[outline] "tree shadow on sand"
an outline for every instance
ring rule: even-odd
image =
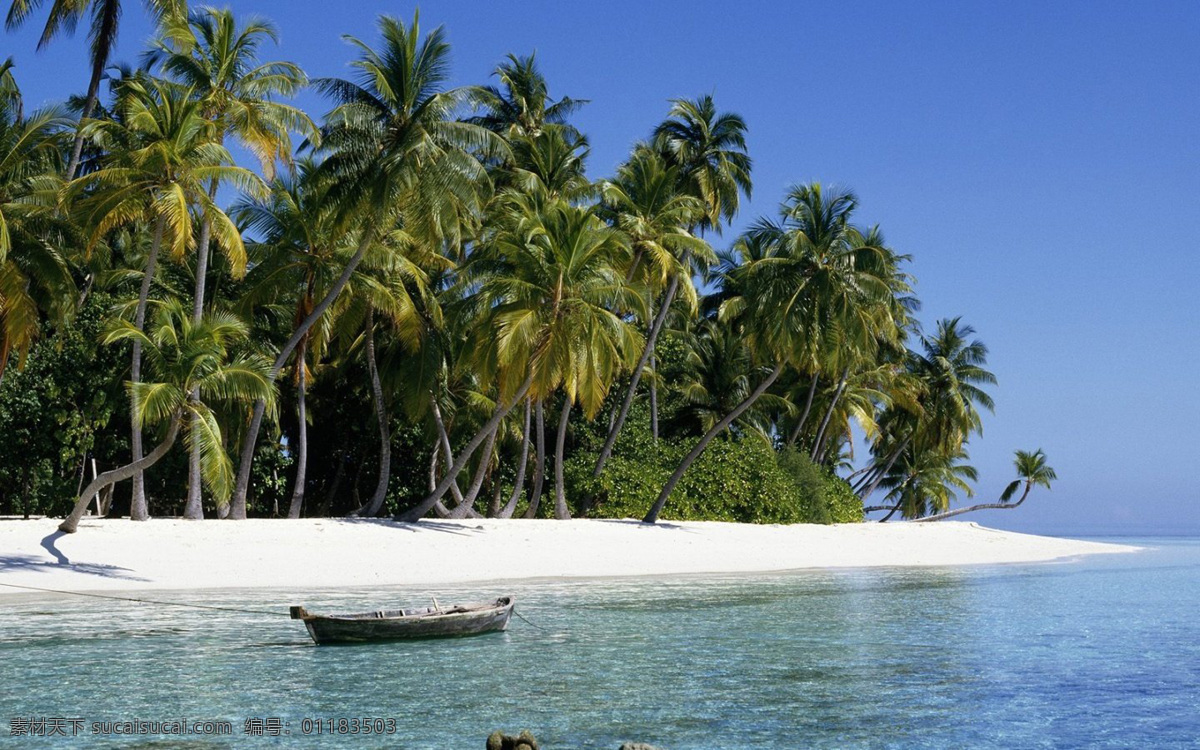
[[[358,518],[346,517],[342,518],[323,519],[339,523],[371,525],[416,533],[422,531],[432,531],[465,536],[477,535],[486,531],[482,527],[469,525],[469,520],[458,522],[445,522],[437,520],[422,520],[415,523],[398,521],[382,518]]]
[[[65,570],[79,574],[134,581],[146,581],[150,579],[134,575],[130,569],[112,565],[95,563],[72,562],[55,544],[58,539],[66,534],[57,531],[41,539],[41,546],[55,559],[51,562],[40,556],[21,554],[0,554],[0,575],[5,573],[25,571],[44,572],[52,570]]]
[[[616,524],[630,527],[650,530],[653,529],[661,529],[676,530],[693,534],[697,533],[695,529],[689,528],[680,524],[660,520],[654,523],[647,523],[641,520],[625,518],[621,519],[613,518],[598,518],[596,519],[589,519],[599,523]]]

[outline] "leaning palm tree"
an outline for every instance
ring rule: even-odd
[[[138,429],[165,424],[165,438],[149,454],[125,466],[100,474],[82,492],[71,512],[58,529],[73,534],[90,501],[101,490],[146,470],[168,453],[182,430],[189,445],[199,445],[205,481],[219,503],[228,499],[233,481],[232,465],[224,449],[221,432],[212,408],[215,403],[248,403],[258,399],[274,404],[274,392],[267,360],[255,354],[232,356],[231,351],[249,338],[249,327],[235,316],[214,312],[195,324],[179,301],[157,303],[155,313],[144,332],[127,320],[120,320],[105,334],[105,344],[131,340],[140,342],[146,356],[149,380],[127,384]]]
[[[355,80],[321,79],[316,87],[339,102],[323,127],[321,149],[327,155],[320,168],[320,179],[330,181],[325,198],[334,214],[335,231],[355,234],[358,246],[338,278],[280,350],[272,370],[273,381],[303,337],[341,293],[369,249],[381,236],[401,225],[409,238],[430,248],[459,244],[491,186],[478,156],[505,152],[504,142],[485,128],[453,119],[463,92],[444,88],[448,75],[449,46],[440,27],[422,38],[416,15],[410,27],[394,17],[381,16],[378,22],[383,41],[378,51],[355,37],[345,37],[360,53],[352,64],[358,74]],[[252,462],[265,404],[256,404],[243,443],[230,518],[244,518]]]
[[[403,232],[397,231],[382,239],[373,255],[369,253],[345,294],[339,301],[345,303],[336,313],[339,327],[345,329],[348,323],[355,335],[342,337],[361,344],[368,368],[377,424],[380,434],[380,461],[377,485],[371,499],[354,514],[370,518],[378,515],[384,504],[391,473],[391,437],[389,427],[390,412],[382,384],[376,341],[379,332],[387,332],[407,354],[418,351],[427,333],[423,312],[432,315],[435,324],[440,322],[440,312],[430,291],[427,277],[416,260],[421,255],[419,246],[415,246]]]
[[[572,407],[579,403],[589,420],[596,414],[616,377],[632,364],[632,356],[642,345],[641,337],[616,310],[639,310],[642,298],[625,283],[620,270],[628,262],[629,246],[623,235],[604,225],[594,209],[515,193],[510,195],[509,220],[496,235],[483,243],[464,270],[463,284],[476,290],[468,300],[468,315],[475,318],[473,343],[479,357],[476,366],[482,380],[495,382],[498,399],[493,416],[467,445],[432,493],[400,519],[414,521],[425,515],[446,490],[479,444],[493,436],[502,419],[527,396],[539,401],[561,388],[565,395],[556,438],[556,518],[570,518],[563,487],[563,461],[567,426]]]
[[[886,412],[881,421],[887,428],[882,433],[884,439],[875,444],[876,466],[862,485],[859,494],[864,500],[881,484],[891,467],[911,445],[917,452],[932,451],[949,454],[961,448],[970,435],[983,432],[979,408],[994,410],[994,401],[983,387],[996,384],[996,377],[986,369],[988,349],[982,341],[972,338],[976,330],[957,318],[939,320],[935,335],[922,337],[922,353],[910,353],[906,367],[921,392],[914,405],[901,405]]]
[[[890,505],[864,508],[864,512],[887,509],[887,514],[880,520],[885,523],[898,511],[903,517],[912,519],[944,511],[956,498],[959,491],[970,497],[975,493],[970,483],[977,480],[977,470],[965,462],[969,457],[964,449],[943,451],[932,448],[916,448],[910,447],[889,472],[881,484],[888,492],[886,500]]]
[[[185,27],[167,20],[163,36],[154,42],[148,58],[159,63],[163,72],[192,91],[205,117],[213,123],[212,136],[219,146],[231,137],[256,156],[267,179],[273,178],[277,163],[291,164],[291,132],[298,132],[315,142],[319,139],[316,127],[306,114],[295,107],[276,101],[274,97],[295,95],[308,81],[301,68],[289,62],[258,62],[259,49],[265,41],[279,42],[275,27],[265,20],[252,19],[239,28],[231,9],[204,8],[190,13]],[[204,310],[212,225],[210,217],[203,214],[196,249],[195,283],[193,318],[198,321]],[[188,507],[200,507],[200,456],[194,449],[189,460]],[[220,182],[214,178],[208,184],[208,196],[214,199]]]
[[[38,46],[40,50],[61,32],[72,33],[81,19],[90,11],[91,15],[90,37],[90,79],[79,127],[76,133],[66,173],[66,180],[74,179],[80,160],[85,136],[83,127],[94,111],[98,100],[100,84],[116,42],[122,8],[121,0],[53,0]],[[12,0],[5,24],[10,30],[19,27],[42,4],[42,0]],[[146,4],[154,16],[161,18],[181,15],[185,3],[181,0],[147,0]]]
[[[654,131],[652,144],[662,155],[668,166],[676,168],[678,177],[677,192],[700,201],[701,213],[688,228],[701,237],[708,231],[720,233],[722,224],[735,216],[740,206],[740,196],[751,194],[751,160],[746,151],[746,126],[741,117],[733,113],[718,113],[712,96],[706,95],[694,100],[674,99],[669,115]],[[652,429],[658,424],[656,383],[652,378],[650,385]],[[660,314],[665,315],[674,297],[674,288],[669,284],[660,305]],[[655,333],[649,337],[646,361],[653,370]],[[615,421],[605,444],[613,443],[623,424],[623,419]],[[638,368],[625,400],[630,402],[641,373]],[[678,257],[685,272],[691,264],[690,254],[685,252]],[[594,472],[598,477],[606,460],[603,449]]]
[[[265,188],[254,173],[236,165],[228,150],[213,142],[211,124],[190,90],[164,81],[136,77],[123,81],[118,91],[117,118],[87,121],[83,129],[105,153],[97,169],[70,182],[63,190],[63,204],[75,206],[80,223],[87,228],[89,252],[114,229],[139,224],[153,227],[151,246],[145,262],[140,293],[134,313],[134,326],[141,330],[161,248],[166,246],[175,260],[183,261],[194,242],[193,212],[208,218],[217,247],[225,253],[235,276],[243,275],[246,267],[245,249],[239,230],[209,194],[210,183],[227,183],[256,195]],[[140,470],[135,475],[131,516],[138,521],[148,516]],[[137,415],[131,412],[133,464],[142,458],[142,442]],[[134,337],[131,376],[134,383],[140,381],[141,341]],[[187,518],[203,517],[197,497],[184,509]]]
[[[871,358],[882,342],[900,336],[896,317],[894,267],[901,259],[880,243],[869,241],[849,224],[849,213],[854,204],[852,197],[838,198],[832,221],[825,222],[836,229],[834,242],[815,241],[801,224],[793,229],[762,221],[750,233],[767,237],[740,244],[734,248],[754,252],[743,264],[727,268],[724,284],[734,293],[721,304],[721,318],[738,322],[755,362],[763,373],[757,384],[737,406],[710,428],[676,468],[644,520],[650,523],[656,521],[674,487],[707,445],[764,395],[786,367],[808,372],[817,356],[832,357],[841,369],[841,381],[830,399],[835,402],[844,390],[850,368]],[[805,198],[822,194],[818,185],[792,188],[800,206],[807,206]],[[821,430],[827,429],[833,413],[828,411]],[[793,203],[785,202],[785,215]]]
[[[653,299],[662,294],[657,313],[649,324],[645,345],[597,460],[593,475],[600,476],[627,417],[642,375],[653,356],[655,344],[663,328],[677,293],[682,289],[687,308],[694,313],[699,305],[692,277],[716,261],[715,255],[707,243],[693,235],[689,229],[704,219],[704,205],[700,199],[680,192],[680,167],[667,165],[660,155],[649,148],[641,147],[636,150],[628,162],[620,167],[616,179],[603,185],[602,193],[613,224],[629,236],[633,246],[633,259],[627,278],[642,281]]]
[[[54,109],[35,112],[27,119],[20,116],[18,109],[0,104],[0,379],[13,352],[20,364],[39,333],[42,313],[49,312],[60,322],[65,320],[75,304],[74,284],[68,263],[61,250],[72,229],[59,218],[55,209],[63,140],[60,135],[67,121]]]
[[[1001,495],[999,503],[979,504],[916,519],[918,521],[936,521],[983,509],[1011,509],[1020,506],[1025,500],[1035,485],[1050,489],[1052,481],[1058,479],[1054,469],[1047,465],[1045,453],[1039,449],[1032,452],[1017,450],[1014,461],[1018,478],[1009,483]],[[1020,498],[1014,503],[1010,502],[1016,491],[1024,487]]]
[[[715,320],[704,320],[688,339],[684,373],[679,390],[684,402],[676,418],[678,431],[691,434],[706,432],[747,398],[755,386],[757,370],[753,363],[750,351],[737,327]],[[778,408],[782,400],[766,392],[751,409],[745,410],[731,426],[732,430],[768,439],[770,428],[763,406]]]
[[[233,206],[231,213],[245,231],[258,237],[259,241],[251,243],[248,254],[254,260],[246,279],[246,292],[238,299],[237,309],[248,318],[256,309],[291,308],[292,316],[289,331],[299,328],[338,278],[355,248],[352,237],[333,231],[332,213],[323,201],[324,187],[315,176],[316,163],[306,158],[298,166],[295,174],[279,175],[272,181],[270,195],[264,199],[244,199]],[[306,400],[311,369],[307,363],[311,357],[315,367],[327,336],[314,336],[312,328],[301,337],[295,350],[295,381],[299,416],[294,480],[288,518],[299,518],[305,499],[308,448]],[[318,325],[315,332],[322,335],[323,329]]]
[[[791,432],[798,437],[806,425],[819,385],[829,388],[824,415],[818,422],[808,454],[814,462],[820,453],[837,406],[855,370],[872,367],[883,344],[900,340],[907,322],[903,308],[894,304],[896,297],[909,291],[906,277],[897,270],[906,257],[897,255],[886,246],[877,230],[860,231],[851,222],[858,201],[853,193],[812,184],[792,187],[780,208],[779,220],[760,219],[749,231],[747,241],[759,250],[765,248],[771,260],[757,263],[772,277],[769,283],[780,291],[796,326],[806,332],[796,353],[800,373],[809,381],[803,412]]]

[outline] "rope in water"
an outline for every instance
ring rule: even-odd
[[[285,612],[207,605],[191,603],[156,600],[101,594],[89,592],[70,591],[5,583],[0,583],[0,586],[50,593],[99,598],[140,603],[213,610],[242,613],[273,615],[290,617],[290,614]]]
[[[525,617],[514,607],[513,614],[527,624],[537,629],[541,630],[545,632],[552,632],[551,630],[538,625],[532,622]]]

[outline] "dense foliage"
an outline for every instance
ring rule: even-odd
[[[906,255],[889,246],[878,226],[861,223],[854,193],[818,183],[789,187],[777,212],[722,240],[753,185],[746,122],[707,97],[673,100],[612,175],[599,180],[587,174],[588,140],[570,121],[585,100],[553,96],[533,56],[508,55],[490,85],[449,89],[448,45],[443,31],[383,15],[376,39],[349,39],[352,75],[312,80],[295,64],[268,58],[277,34],[270,22],[172,0],[147,4],[159,31],[135,66],[110,67],[121,4],[93,4],[90,86],[69,105],[27,112],[13,61],[0,65],[0,513],[68,514],[67,531],[100,492],[114,515],[253,516],[608,516],[778,523],[845,523],[863,520],[863,500],[882,491],[885,512],[911,518],[945,512],[956,493],[972,494],[966,447],[992,405],[986,348],[958,318],[922,332]],[[44,41],[73,28],[89,3],[51,7]],[[288,100],[311,85],[333,106],[319,124]],[[1016,463],[1026,490],[1054,478],[1039,452]],[[869,458],[857,470],[847,456],[862,437],[870,442]],[[37,4],[14,2],[10,24],[26,22]]]

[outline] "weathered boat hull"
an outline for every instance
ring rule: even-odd
[[[446,608],[437,607],[322,616],[309,613],[301,607],[292,607],[292,617],[303,621],[310,635],[317,644],[356,643],[399,640],[461,637],[505,630],[512,614],[514,603],[510,597],[504,597],[489,603]]]

